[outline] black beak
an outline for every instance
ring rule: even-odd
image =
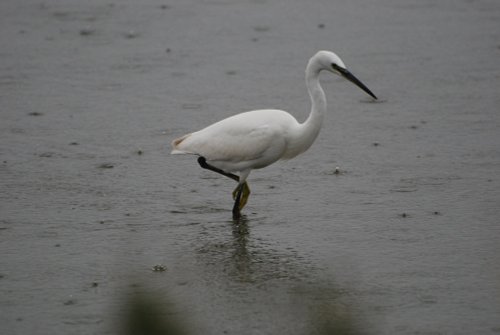
[[[334,66],[334,69],[338,71],[342,76],[356,85],[372,97],[377,100],[378,99],[365,85],[350,72],[346,69],[342,67],[338,66]]]

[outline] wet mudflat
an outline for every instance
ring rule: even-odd
[[[70,2],[58,1],[3,1],[0,5],[0,99],[1,103],[0,144],[0,333],[5,334],[123,334],[128,300],[137,291],[172,305],[163,319],[174,318],[194,334],[322,334],[327,329],[344,329],[363,334],[500,334],[500,206],[500,116],[499,111],[500,5],[492,0],[431,2],[379,0],[370,2],[212,1]],[[303,77],[306,62],[319,48],[337,51],[349,68],[381,98],[375,104],[355,87],[329,75],[321,76],[330,106],[321,135],[308,152],[291,161],[253,172],[249,178],[252,194],[243,219],[235,224],[231,219],[233,182],[200,168],[193,157],[169,156],[171,139],[236,113],[259,108],[286,109],[303,122],[310,108]]]

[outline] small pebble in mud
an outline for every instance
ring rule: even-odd
[[[378,147],[380,144],[378,142],[374,142],[371,144],[375,147]]]
[[[165,4],[163,4],[159,7],[164,10],[171,8],[170,7],[170,6]]]
[[[137,155],[142,155],[143,153],[144,152],[140,149],[139,149],[136,151]]]
[[[79,143],[77,142],[71,142],[68,144],[73,145],[79,145]]]
[[[128,39],[132,39],[138,37],[138,33],[136,31],[132,30],[128,31],[125,35],[126,38]]]
[[[81,29],[79,33],[80,33],[81,36],[89,36],[95,33],[95,29],[94,29],[90,27],[86,27],[82,29]]]
[[[114,165],[111,163],[103,163],[99,165],[98,168],[105,169],[109,169],[114,168]]]
[[[170,53],[171,51],[171,49],[170,48],[166,48],[165,51],[166,53]]]
[[[93,287],[97,287],[98,285],[98,283],[96,282],[92,282],[91,286]]]
[[[76,301],[73,299],[69,299],[67,300],[63,303],[63,304],[67,306],[76,304]]]
[[[403,213],[399,215],[403,218],[407,218],[408,216],[408,214],[407,213]]]
[[[413,125],[408,128],[412,129],[416,129],[419,127],[415,125]]]
[[[31,112],[29,113],[28,114],[28,115],[33,116],[41,116],[44,114],[40,112]]]
[[[321,23],[319,24],[318,25],[319,30],[320,29],[324,29],[325,28],[325,24]]]
[[[165,265],[159,264],[158,265],[154,265],[152,268],[152,271],[157,272],[162,272],[167,270],[167,267]]]
[[[55,244],[54,247],[58,247],[62,246],[58,243],[59,244]]]
[[[434,211],[433,214],[435,215],[439,215],[442,214],[438,211]]]

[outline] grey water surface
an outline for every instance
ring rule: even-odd
[[[0,2],[0,334],[126,334],[128,300],[137,291],[172,307],[160,313],[160,320],[174,319],[191,334],[500,334],[500,2],[493,0],[425,1],[415,0],[335,1],[241,0],[126,1],[6,0]],[[256,108],[284,108],[303,122],[310,106],[303,79],[306,62],[318,49],[333,50],[341,56],[350,70],[380,98],[376,103],[355,86],[327,73],[321,76],[329,106],[321,134],[310,150],[298,158],[251,173],[249,181],[252,192],[242,220],[233,223],[231,216],[233,181],[200,168],[192,156],[169,156],[170,140],[231,115]]]

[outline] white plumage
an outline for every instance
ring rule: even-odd
[[[258,169],[267,166],[284,157],[293,158],[292,151],[293,138],[301,126],[293,116],[283,111],[277,110],[258,110],[239,114],[213,124],[199,131],[184,136],[174,141],[172,154],[193,154],[205,157],[211,165],[228,172],[239,172],[249,169]]]

